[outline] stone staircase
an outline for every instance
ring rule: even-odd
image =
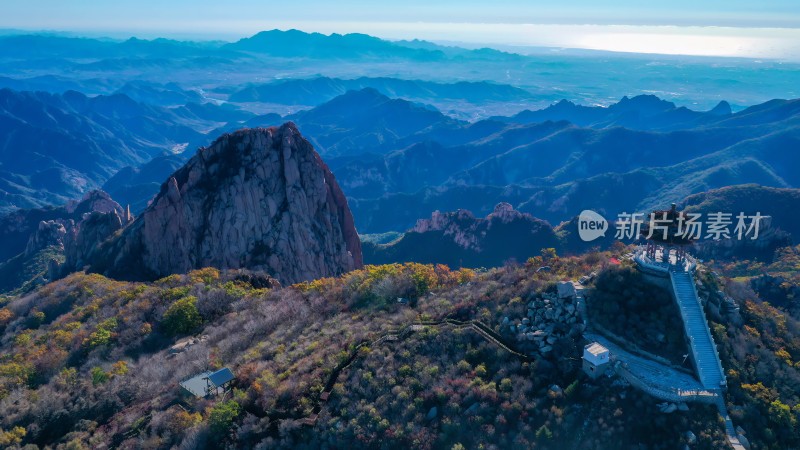
[[[697,367],[697,372],[700,383],[703,387],[703,395],[695,399],[701,401],[711,399],[716,402],[719,411],[724,421],[725,431],[730,446],[735,450],[748,450],[749,446],[744,438],[737,433],[726,407],[724,399],[724,390],[728,387],[717,349],[696,290],[693,274],[697,266],[695,259],[690,257],[683,261],[677,261],[670,255],[658,254],[655,262],[645,252],[643,247],[639,247],[632,258],[643,272],[664,276],[668,274],[684,325],[686,335],[689,339],[690,349]]]
[[[697,368],[700,381],[705,389],[725,389],[726,381],[717,350],[709,329],[701,304],[699,300],[691,273],[683,271],[670,271],[670,276],[675,295],[683,318],[686,334],[689,338],[690,346]]]
[[[730,445],[735,450],[747,450],[749,446],[745,446],[740,439],[740,438],[727,411],[724,399],[721,396],[716,399],[717,406],[721,416],[723,417],[725,425],[725,432]]]

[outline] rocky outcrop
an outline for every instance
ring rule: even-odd
[[[60,240],[63,236],[58,229],[61,226],[68,228],[70,219],[74,224],[80,222],[87,213],[97,212],[104,213],[115,212],[120,215],[124,215],[125,211],[120,205],[113,201],[109,195],[102,191],[94,190],[85,194],[81,200],[73,200],[62,206],[33,209],[17,210],[4,216],[0,216],[0,263],[23,252],[30,254],[51,244],[59,246],[63,244]]]
[[[140,216],[118,236],[110,240],[92,260],[91,270],[126,279],[151,279],[208,266],[224,269],[243,268],[265,271],[285,284],[334,275],[362,266],[360,243],[346,199],[330,171],[308,141],[302,137],[294,124],[288,123],[278,128],[247,129],[223,135],[208,147],[200,149],[194,157],[163,184],[159,193]]]
[[[581,334],[585,328],[581,314],[578,308],[577,297],[574,287],[570,281],[558,284],[559,289],[556,293],[544,292],[533,297],[528,303],[525,317],[519,318],[513,318],[505,317],[501,323],[500,328],[500,333],[512,337],[516,337],[518,348],[528,354],[533,355],[550,356],[555,344],[566,337],[572,338]],[[573,288],[569,290],[560,287],[568,285]]]
[[[67,232],[65,226],[65,222],[61,220],[49,220],[40,222],[37,230],[29,238],[23,255],[27,258],[32,256],[38,252],[49,247],[54,247],[62,251],[64,250],[64,238]]]
[[[453,242],[462,248],[481,251],[485,245],[486,236],[491,233],[492,228],[514,223],[523,224],[532,235],[541,232],[551,232],[550,226],[544,221],[535,218],[529,214],[516,211],[510,203],[502,202],[496,205],[493,211],[485,218],[476,218],[470,211],[461,209],[454,212],[446,212],[434,211],[430,219],[419,219],[414,228],[409,232],[422,233],[440,231],[445,236],[452,238]],[[521,235],[519,239],[526,238]]]
[[[559,239],[549,223],[516,210],[509,203],[498,203],[490,214],[483,218],[475,217],[470,211],[462,209],[452,212],[434,211],[430,218],[418,220],[415,226],[398,239],[386,244],[367,243],[364,247],[366,261],[370,264],[383,264],[399,262],[441,263],[456,267],[477,267],[498,266],[513,260],[521,262],[540,254],[543,248],[559,247]]]
[[[94,211],[83,215],[82,219],[78,222],[68,221],[64,247],[66,260],[65,265],[66,271],[80,270],[89,265],[101,251],[106,240],[110,238],[113,234],[122,229],[132,221],[128,212],[121,214],[115,209],[107,212]]]
[[[82,199],[71,201],[61,206],[16,211],[0,218],[0,293],[10,292],[16,295],[27,292],[46,282],[52,281],[69,272],[82,268],[89,259],[107,238],[130,222],[129,214],[103,191],[90,191]]]

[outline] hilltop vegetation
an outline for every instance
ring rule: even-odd
[[[420,264],[372,266],[338,277],[281,288],[259,274],[205,269],[148,283],[118,282],[96,275],[75,274],[0,307],[1,357],[0,370],[0,427],[11,444],[61,445],[88,448],[103,442],[126,448],[214,448],[217,441],[242,447],[317,448],[323,444],[349,448],[376,448],[384,445],[420,448],[532,445],[541,448],[560,448],[563,442],[600,450],[616,443],[647,443],[653,448],[675,448],[688,428],[695,431],[703,448],[724,448],[712,408],[693,408],[689,414],[659,416],[654,400],[605,380],[590,383],[579,375],[580,341],[547,359],[524,362],[465,328],[427,327],[393,343],[369,344],[388,332],[419,321],[479,320],[496,330],[515,298],[527,299],[560,278],[573,278],[601,267],[608,253],[586,258],[549,258],[550,272],[535,272],[542,259],[481,273]],[[206,368],[231,367],[236,375],[234,394],[226,399],[196,400],[182,397],[177,382]],[[335,368],[351,358],[355,359],[341,373],[313,428],[300,423],[313,413],[325,384]],[[180,353],[170,355],[169,347],[186,335],[206,336]],[[397,303],[396,297],[411,298],[410,306]]]
[[[684,337],[683,324],[678,307],[667,289],[646,280],[642,274],[632,267],[619,268],[613,267],[600,274],[588,296],[587,304],[589,319],[595,326],[599,325],[625,341],[626,347],[630,347],[631,343],[644,350],[669,359],[673,364],[680,365],[689,347]]]

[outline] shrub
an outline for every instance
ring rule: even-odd
[[[116,318],[110,318],[101,323],[98,327],[96,331],[92,332],[83,342],[84,345],[90,348],[94,348],[103,345],[107,344],[113,339],[114,335],[113,331],[117,326],[117,322]]]
[[[178,300],[169,307],[164,314],[162,324],[167,332],[171,334],[184,334],[192,332],[202,324],[202,318],[197,308],[197,298],[193,296],[187,296]]]
[[[95,367],[91,369],[92,381],[93,385],[97,385],[105,383],[111,376],[100,367]]]

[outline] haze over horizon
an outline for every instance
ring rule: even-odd
[[[506,46],[572,48],[644,53],[760,58],[800,61],[800,6],[788,0],[775,0],[756,4],[739,0],[724,2],[714,0],[700,4],[686,0],[672,1],[669,7],[645,6],[631,0],[614,0],[602,6],[586,0],[574,0],[566,4],[552,5],[537,1],[502,0],[491,5],[476,1],[456,2],[450,0],[433,3],[418,0],[382,2],[379,6],[362,0],[349,0],[332,5],[320,0],[300,0],[288,8],[279,8],[253,0],[241,0],[223,5],[206,0],[160,2],[153,0],[108,3],[95,0],[80,0],[67,3],[54,0],[34,0],[2,6],[0,28],[30,31],[55,30],[90,36],[196,39],[234,40],[263,30],[296,28],[307,32],[336,33],[360,32],[387,39],[419,39],[496,47]]]

